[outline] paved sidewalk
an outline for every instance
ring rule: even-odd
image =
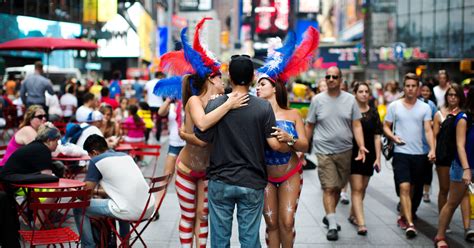
[[[397,213],[396,206],[398,200],[395,193],[393,179],[393,174],[390,163],[386,163],[383,167],[382,172],[373,176],[368,189],[365,201],[365,211],[368,233],[366,237],[357,235],[356,228],[347,221],[350,206],[339,204],[337,210],[337,219],[342,228],[337,242],[326,241],[326,230],[321,221],[324,214],[322,203],[322,193],[316,170],[304,170],[304,184],[296,216],[296,238],[295,247],[309,247],[313,248],[322,247],[433,247],[432,239],[436,232],[438,218],[437,201],[438,184],[436,175],[434,171],[433,187],[430,204],[422,202],[418,212],[419,219],[415,223],[419,233],[417,237],[411,240],[406,239],[404,232],[396,224]],[[178,223],[180,214],[178,201],[173,183],[170,187],[160,211],[160,219],[149,226],[144,235],[148,247],[179,247]],[[459,210],[457,210],[450,226],[453,232],[447,236],[452,247],[474,247],[472,244],[466,243],[463,239],[463,229]],[[157,174],[162,173],[167,146],[167,137],[162,137],[163,146]],[[239,247],[237,226],[236,219],[233,224],[233,233],[231,241],[232,247]],[[263,217],[260,232],[261,243],[265,248],[265,225]],[[143,174],[151,173],[151,168],[147,168]]]

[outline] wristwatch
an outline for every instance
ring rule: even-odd
[[[287,142],[288,147],[289,146],[292,146],[296,143],[297,139],[292,135],[290,135],[291,139],[291,140]]]

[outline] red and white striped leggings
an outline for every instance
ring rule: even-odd
[[[176,189],[181,210],[181,216],[179,226],[179,232],[181,247],[186,248],[193,246],[193,237],[196,237],[196,242],[198,247],[202,248],[206,247],[208,232],[208,221],[207,219],[208,215],[207,180],[205,180],[205,175],[191,172],[193,173],[187,174],[178,169],[176,179]],[[198,188],[204,188],[201,190]]]

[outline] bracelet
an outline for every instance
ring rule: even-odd
[[[470,167],[466,168],[463,168],[463,170],[470,170]]]

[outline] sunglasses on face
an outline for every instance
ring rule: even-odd
[[[336,80],[340,78],[339,77],[338,75],[326,75],[325,78],[327,80],[331,79],[331,77]]]
[[[47,116],[44,114],[42,115],[35,115],[34,118],[36,118],[40,119],[40,120],[44,118],[45,120]]]
[[[249,59],[252,58],[248,55],[242,54],[244,55],[233,55],[231,56],[231,60],[237,59],[237,58],[241,57]]]

